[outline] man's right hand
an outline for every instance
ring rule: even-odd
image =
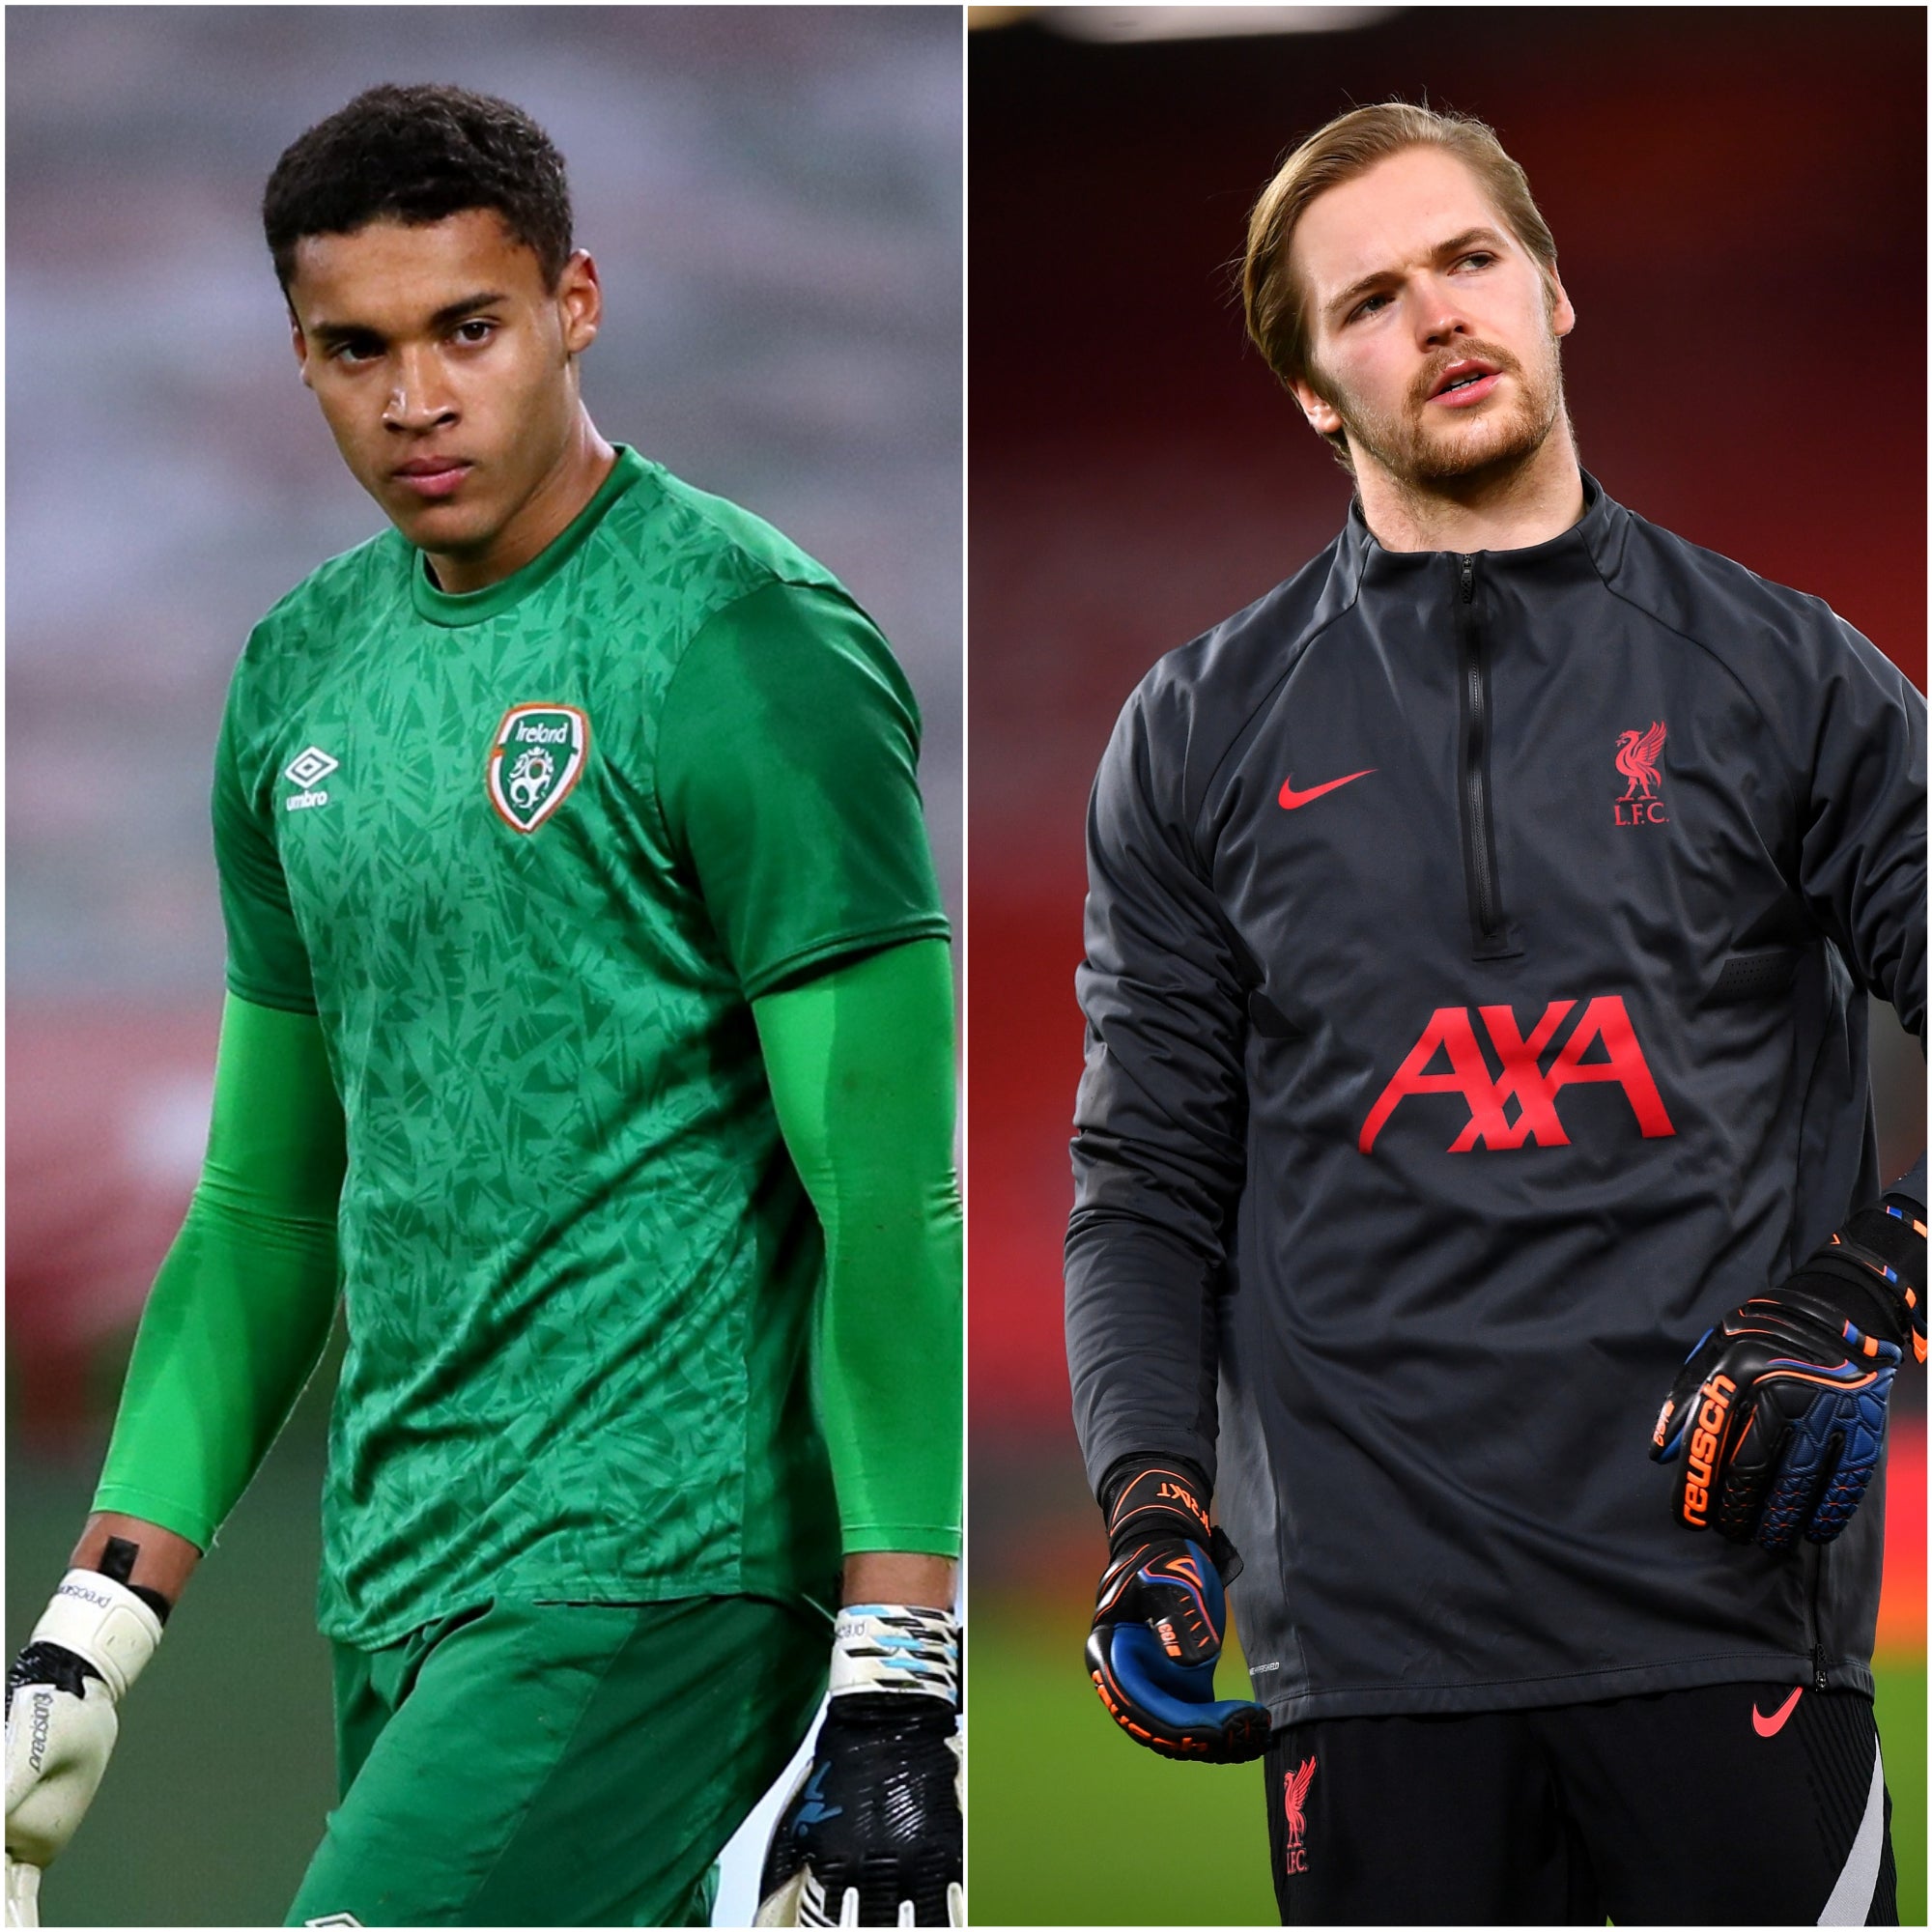
[[[161,1634],[161,1618],[134,1590],[97,1571],[71,1570],[9,1672],[5,1731],[6,1846],[10,1914],[20,1890],[30,1897],[38,1873],[65,1847],[94,1797],[117,1734],[116,1707],[154,1654]]]
[[[1103,1575],[1085,1656],[1090,1675],[1110,1717],[1139,1744],[1169,1757],[1214,1763],[1243,1762],[1260,1757],[1266,1747],[1271,1719],[1258,1702],[1214,1700],[1213,1674],[1227,1622],[1223,1583],[1238,1573],[1239,1559],[1223,1532],[1210,1528],[1198,1477],[1170,1462],[1141,1457],[1111,1474],[1112,1502],[1107,1514],[1112,1557]]]

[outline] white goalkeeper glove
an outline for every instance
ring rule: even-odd
[[[9,1924],[36,1924],[39,1874],[67,1845],[99,1787],[118,1728],[116,1707],[155,1653],[163,1628],[156,1610],[129,1587],[93,1570],[71,1570],[9,1671],[5,1732],[6,1776],[6,1912]]]
[[[5,1860],[5,1922],[7,1926],[36,1927],[40,1925],[38,1897],[41,1873],[40,1867],[14,1862],[10,1855]]]
[[[964,1922],[958,1625],[948,1612],[898,1605],[848,1605],[838,1616],[827,1713],[809,1767],[774,1828],[763,1868],[755,1926],[961,1926]]]

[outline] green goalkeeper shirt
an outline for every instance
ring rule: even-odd
[[[393,530],[325,565],[271,611],[251,637],[232,686],[217,760],[214,825],[235,996],[318,1016],[347,1124],[348,1164],[337,1225],[349,1333],[325,1493],[321,1626],[333,1638],[376,1645],[491,1595],[641,1601],[720,1591],[832,1600],[840,1532],[805,1368],[822,1236],[779,1134],[749,1002],[835,958],[946,931],[918,805],[916,705],[882,638],[835,579],[764,524],[628,452],[565,533],[517,575],[467,596],[441,593],[417,552]]]

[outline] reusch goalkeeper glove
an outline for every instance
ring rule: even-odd
[[[5,1747],[7,1908],[13,1922],[34,1924],[40,1872],[65,1848],[96,1793],[118,1731],[117,1706],[154,1654],[162,1633],[161,1600],[93,1570],[70,1571],[8,1674]]]
[[[1678,1520],[1694,1531],[1713,1526],[1726,1539],[1782,1551],[1800,1539],[1825,1544],[1839,1535],[1865,1492],[1883,1448],[1889,1390],[1906,1347],[1925,1360],[1924,1291],[1926,1233],[1921,1208],[1890,1196],[1880,1206],[1858,1214],[1780,1287],[1747,1301],[1704,1335],[1682,1368],[1652,1432],[1652,1460],[1680,1464],[1673,1501]]]
[[[964,1924],[958,1622],[945,1611],[893,1605],[849,1605],[838,1615],[828,1705],[811,1762],[774,1828],[763,1866],[755,1926],[958,1926]]]
[[[1215,1701],[1213,1675],[1226,1628],[1224,1586],[1239,1573],[1240,1559],[1223,1530],[1209,1525],[1199,1474],[1177,1461],[1142,1457],[1118,1463],[1106,1480],[1111,1560],[1103,1575],[1085,1653],[1089,1673],[1109,1715],[1134,1741],[1168,1757],[1213,1763],[1241,1763],[1261,1756],[1266,1747],[1271,1721],[1265,1708],[1252,1701]]]

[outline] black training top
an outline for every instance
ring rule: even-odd
[[[1280,1723],[1316,1716],[1507,1708],[1738,1679],[1868,1687],[1884,1523],[1879,1484],[1835,1546],[1775,1556],[1679,1528],[1648,1435],[1679,1363],[1711,1321],[1791,1268],[1881,1185],[1868,1094],[1864,989],[1922,1035],[1925,980],[1925,703],[1895,668],[1818,599],[1779,586],[1630,514],[1586,477],[1584,517],[1553,541],[1507,553],[1389,553],[1353,510],[1340,538],[1286,584],[1156,665],[1123,710],[1094,783],[1081,1002],[1089,1022],[1066,1256],[1068,1349],[1076,1420],[1093,1483],[1130,1451],[1181,1455],[1217,1473],[1220,1516],[1247,1562],[1233,1598],[1257,1693]]]

